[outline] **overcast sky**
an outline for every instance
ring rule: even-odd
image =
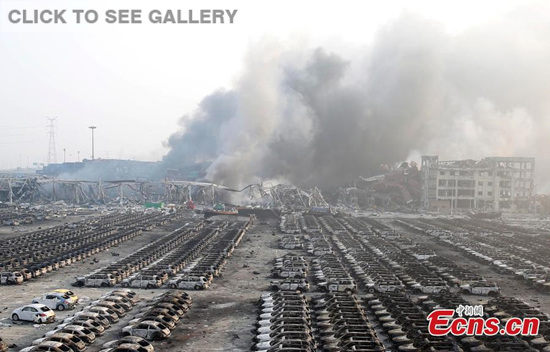
[[[67,161],[75,161],[79,150],[81,158],[91,157],[89,125],[96,125],[96,157],[129,159],[158,160],[168,151],[162,144],[178,127],[178,120],[185,114],[192,112],[204,96],[221,87],[230,87],[243,69],[243,60],[249,47],[264,37],[307,43],[307,46],[326,45],[344,55],[368,46],[380,26],[407,11],[439,21],[449,33],[459,33],[507,12],[520,2],[510,1],[262,1],[177,1],[171,2],[119,1],[70,1],[70,8],[76,7],[103,10],[107,8],[130,8],[148,10],[154,7],[177,9],[221,8],[238,10],[234,25],[73,25],[54,27],[28,25],[16,27],[8,25],[5,9],[23,3],[33,5],[37,3],[22,1],[13,2],[0,0],[0,146],[0,169],[46,161],[48,148],[47,117],[57,117],[56,142],[58,161],[62,161],[65,147]],[[69,6],[69,2],[40,1],[41,8],[63,8]]]

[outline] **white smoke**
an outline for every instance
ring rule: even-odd
[[[200,161],[212,161],[207,178],[234,188],[265,179],[284,179],[295,184],[334,188],[360,175],[366,176],[378,173],[380,163],[389,164],[426,154],[438,154],[445,159],[478,159],[488,156],[537,156],[539,184],[550,174],[548,151],[550,147],[550,71],[546,68],[550,59],[550,12],[535,8],[522,8],[505,17],[456,35],[446,34],[441,25],[412,14],[405,14],[380,29],[372,46],[360,57],[342,57],[326,48],[297,47],[291,42],[266,39],[252,46],[246,58],[243,71],[233,89],[207,96],[197,111],[182,118],[183,129],[169,138],[170,153],[164,159],[172,168]]]

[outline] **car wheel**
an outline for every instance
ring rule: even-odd
[[[101,287],[108,287],[108,284],[104,282],[102,284],[101,282]]]
[[[61,311],[65,310],[65,306],[63,305],[58,305],[57,308],[57,310]]]
[[[373,288],[369,288],[368,291],[370,293],[375,293],[375,289]]]
[[[19,316],[17,314],[13,314],[12,316],[12,320],[14,321],[18,321],[19,320]]]
[[[149,289],[153,288],[153,285],[151,284],[147,284],[146,288]]]
[[[127,287],[125,288],[129,287],[129,284],[128,283],[122,283],[122,287]]]
[[[470,292],[468,290],[464,289],[463,291],[462,289],[462,294],[470,294]]]
[[[169,286],[173,289],[177,289],[177,285],[176,284],[172,284]]]
[[[199,285],[195,285],[194,288],[195,290],[199,290],[201,287]]]

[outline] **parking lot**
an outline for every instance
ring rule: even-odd
[[[95,305],[100,297],[113,290],[130,290],[136,292],[139,302],[87,347],[87,351],[100,351],[107,341],[120,339],[129,322],[160,305],[165,308],[167,304],[159,294],[183,292],[170,286],[171,281],[183,285],[182,277],[206,276],[210,284],[204,289],[198,287],[184,290],[192,299],[167,337],[150,343],[159,351],[217,351],[276,350],[291,346],[306,351],[341,351],[361,348],[373,350],[473,350],[481,345],[490,350],[502,345],[519,350],[544,350],[549,329],[550,300],[543,283],[544,252],[531,257],[531,267],[518,252],[511,253],[517,237],[534,236],[534,243],[546,240],[518,227],[512,235],[497,226],[491,235],[485,223],[388,216],[383,218],[329,216],[320,218],[295,213],[283,227],[278,220],[248,222],[247,218],[203,220],[189,212],[166,221],[156,218],[154,226],[144,223],[139,233],[86,256],[70,264],[29,280],[20,285],[2,285],[3,300],[0,310],[0,337],[16,351],[29,346],[64,320]],[[504,337],[465,339],[454,337],[435,338],[427,333],[427,314],[437,305],[454,309],[459,304],[483,304],[487,313],[507,317],[522,315],[537,316],[542,321],[538,338]],[[56,311],[56,322],[52,324],[12,321],[11,314],[15,308],[31,303],[33,298],[56,289],[69,289],[79,296],[80,302],[74,310]],[[89,280],[79,287],[77,278],[90,277],[95,272],[112,272],[116,280],[114,286],[97,284]],[[147,275],[158,276],[159,286],[138,286],[133,280]],[[515,255],[505,268],[486,259],[489,254],[497,258]],[[510,245],[490,246],[494,238],[510,241]],[[165,270],[171,270],[167,280],[159,279]],[[134,227],[118,227],[116,234]],[[479,286],[484,292],[468,292]],[[10,232],[3,240],[15,238]],[[476,244],[477,251],[466,250]],[[124,263],[131,264],[120,271]]]

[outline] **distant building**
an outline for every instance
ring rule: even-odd
[[[81,162],[70,162],[55,164],[51,164],[44,166],[42,170],[38,170],[36,174],[57,178],[74,180],[93,181],[134,180],[140,182],[147,181],[176,180],[193,180],[204,179],[207,173],[206,171],[211,163],[206,162],[189,165],[184,165],[177,169],[167,169],[165,163],[161,161],[152,162],[148,161],[127,160],[113,159],[99,159],[91,160],[85,159]]]
[[[77,162],[54,164],[50,164],[44,167],[40,174],[51,177],[55,177],[74,180],[97,181],[128,180],[145,181],[149,181],[162,178],[164,172],[161,169],[161,162],[153,162],[129,160],[109,159],[101,159],[89,160],[85,159],[81,162]]]
[[[534,194],[534,181],[535,159],[530,157],[488,157],[479,161],[470,160],[450,161],[440,161],[438,156],[423,156],[421,168],[422,186],[422,204],[424,208],[433,211],[450,211],[454,209],[467,209],[489,211],[528,209],[529,205]]]

